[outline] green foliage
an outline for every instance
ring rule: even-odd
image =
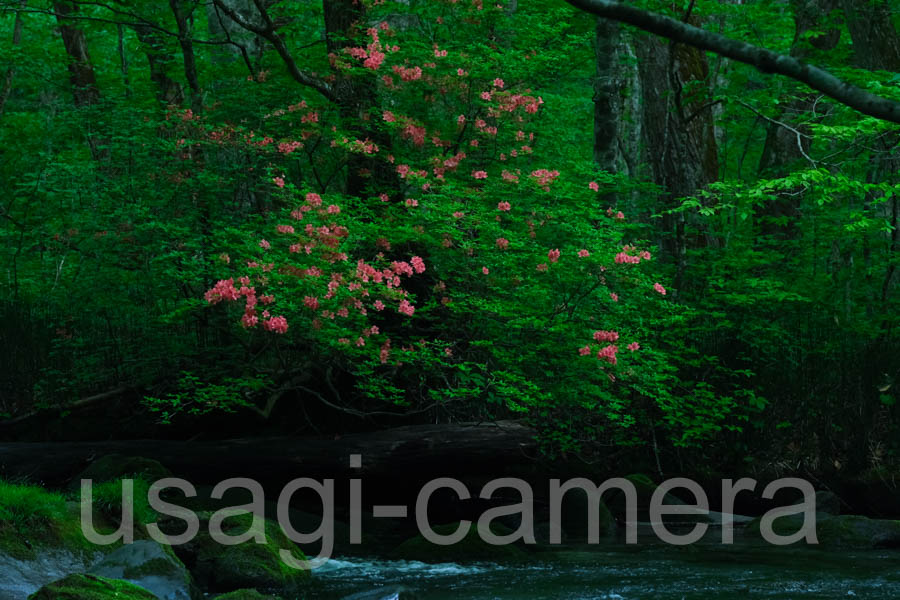
[[[788,452],[816,466],[898,458],[896,386],[898,363],[896,127],[807,94],[800,86],[710,56],[711,72],[686,84],[684,94],[702,90],[712,99],[721,178],[673,209],[647,165],[628,165],[628,175],[598,172],[591,161],[595,24],[560,1],[519,2],[514,9],[489,3],[415,1],[364,4],[378,39],[362,28],[328,34],[353,46],[329,57],[322,40],[322,7],[283,1],[269,8],[295,64],[329,84],[331,99],[291,77],[282,57],[246,34],[247,57],[219,39],[205,9],[192,12],[193,51],[202,91],[192,105],[173,14],[162,3],[134,2],[122,41],[129,68],[126,80],[117,52],[120,14],[90,2],[79,7],[101,97],[97,104],[76,105],[63,85],[71,75],[52,13],[27,12],[21,45],[0,47],[0,61],[17,67],[0,126],[0,178],[9,192],[0,212],[0,254],[6,282],[0,302],[0,342],[11,358],[0,366],[0,415],[52,408],[64,412],[80,398],[126,385],[144,398],[139,417],[155,423],[202,423],[220,413],[267,414],[279,398],[313,402],[344,415],[403,414],[432,422],[522,417],[538,429],[547,454],[569,454],[595,442],[646,447],[680,457],[682,447],[739,464]],[[900,98],[894,75],[851,68],[856,53],[837,11],[796,38],[791,5],[769,0],[739,6],[703,1],[692,5],[692,18],[780,52],[798,52],[874,93]],[[420,257],[424,270],[396,271],[397,286],[361,280],[358,261],[380,273]],[[667,256],[671,218],[685,220],[686,256]],[[188,97],[180,106],[160,99],[162,73]],[[130,23],[146,20],[162,28],[158,42],[141,39]],[[820,52],[816,39],[834,27],[843,33],[832,50]],[[100,484],[97,497],[115,515],[116,485]],[[779,126],[792,142],[779,160],[770,161]],[[682,19],[682,8],[655,1],[636,4]],[[622,120],[647,128],[659,126],[626,108]],[[0,20],[0,37],[10,39],[14,20],[7,10]],[[361,52],[385,54],[377,72],[365,65]],[[229,281],[240,297],[222,301],[216,286]],[[621,96],[629,102],[640,87],[629,81]],[[620,253],[651,261],[616,262]],[[632,66],[631,50],[622,52],[622,68]]]

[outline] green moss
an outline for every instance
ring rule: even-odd
[[[98,551],[82,536],[80,524],[80,516],[76,507],[66,501],[65,497],[61,494],[49,491],[37,486],[0,481],[0,552],[21,559],[35,558],[37,549],[47,547],[61,548],[78,553]],[[101,518],[100,523],[105,524]]]
[[[216,597],[216,600],[281,600],[281,598],[262,594],[254,589],[241,589],[221,595]]]
[[[98,576],[75,574],[45,586],[30,596],[28,600],[157,600],[155,595],[140,587],[124,581],[104,578]]]
[[[276,522],[263,518],[261,527],[254,525],[252,514],[236,512],[222,522],[223,533],[230,536],[236,536],[251,530],[263,533],[266,543],[256,543],[253,539],[237,545],[223,545],[213,540],[208,531],[208,523],[211,513],[200,513],[201,525],[200,533],[192,543],[176,548],[176,553],[188,555],[182,557],[187,565],[192,565],[192,572],[199,583],[214,590],[227,591],[242,588],[291,589],[308,584],[311,578],[309,571],[292,568],[281,559],[280,553],[281,549],[289,549],[296,560],[306,560],[305,556],[283,532]]]
[[[828,548],[845,548],[864,549],[886,547],[900,547],[900,521],[870,519],[866,517],[853,515],[828,516],[816,520],[816,536],[821,547]],[[786,536],[797,534],[804,522],[803,514],[789,515],[776,518],[771,525],[775,535]],[[762,519],[755,519],[746,526],[747,532],[754,536],[761,536],[760,525]],[[800,540],[797,544],[806,544],[805,540]]]
[[[427,562],[509,561],[520,561],[527,556],[521,549],[511,544],[501,545],[491,545],[484,541],[478,533],[477,525],[472,523],[465,537],[458,543],[444,546],[432,543],[424,538],[421,534],[405,541],[394,550],[392,555],[397,558]],[[459,528],[459,523],[432,527],[435,533],[444,536],[453,534]],[[497,535],[507,535],[513,531],[493,522],[491,530]]]
[[[164,558],[155,558],[139,565],[126,568],[123,573],[123,577],[127,579],[139,579],[145,576],[152,575],[156,575],[160,573],[166,573],[171,570],[171,561]]]
[[[92,502],[95,515],[99,514],[114,522],[119,522],[122,514],[122,498],[123,492],[121,479],[92,484]],[[133,508],[134,520],[135,524],[145,524],[155,522],[159,515],[150,506],[148,500],[148,493],[151,483],[140,477],[135,477],[133,481],[133,495],[131,502]]]

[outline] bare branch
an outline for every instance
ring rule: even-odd
[[[236,11],[229,7],[221,0],[214,0],[214,5],[241,27],[265,39],[270,42],[285,64],[289,73],[297,82],[312,88],[319,92],[330,101],[336,101],[336,96],[330,85],[323,80],[300,69],[281,37],[276,31],[274,24],[261,2],[255,3],[265,23],[264,27],[251,23]]]

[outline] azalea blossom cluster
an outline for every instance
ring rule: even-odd
[[[348,254],[340,248],[349,234],[348,228],[333,220],[342,212],[339,205],[326,203],[318,193],[308,192],[299,206],[289,212],[291,221],[303,223],[302,227],[289,223],[279,223],[274,226],[276,237],[271,241],[262,238],[258,245],[268,261],[249,260],[246,265],[250,273],[239,277],[219,280],[204,296],[209,305],[244,300],[244,311],[239,323],[247,330],[261,325],[263,329],[280,334],[287,333],[289,324],[287,316],[270,314],[271,306],[261,311],[259,305],[272,305],[275,301],[275,294],[261,294],[258,290],[264,288],[280,288],[279,296],[299,295],[300,313],[292,317],[317,330],[322,329],[324,323],[334,322],[339,340],[356,338],[355,347],[363,347],[367,338],[381,334],[380,326],[365,322],[369,311],[380,312],[393,305],[399,315],[412,316],[416,310],[409,293],[403,288],[403,280],[426,272],[426,263],[420,256],[413,256],[408,260],[389,260],[382,251],[375,252],[373,261],[360,258],[351,267]],[[390,249],[390,242],[382,239],[379,245]],[[388,342],[379,352],[383,358]]]
[[[641,260],[651,260],[651,254],[647,251],[641,251],[636,254],[628,254],[631,252],[635,252],[636,248],[633,246],[628,245],[623,246],[622,251],[616,254],[613,261],[617,264],[637,264],[641,262]]]

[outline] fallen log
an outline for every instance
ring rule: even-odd
[[[0,478],[21,478],[50,487],[64,487],[93,460],[110,453],[156,459],[177,476],[197,484],[211,484],[233,477],[251,477],[266,486],[281,486],[298,476],[317,479],[358,477],[388,481],[415,480],[444,476],[486,477],[490,478],[508,475],[511,470],[526,469],[533,465],[539,454],[533,430],[517,422],[503,421],[494,423],[466,423],[406,426],[370,433],[352,434],[331,438],[255,438],[214,441],[122,440],[87,442],[0,443]],[[361,455],[361,468],[350,468],[350,455]]]

